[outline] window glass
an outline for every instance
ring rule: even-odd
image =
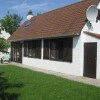
[[[42,41],[38,40],[36,42],[36,58],[41,58],[41,42]]]
[[[50,40],[50,58],[55,60],[57,57],[57,51],[56,46],[57,48],[57,43],[56,42],[58,41],[54,40]]]
[[[44,53],[43,58],[45,59],[49,59],[49,48],[50,50],[49,45],[49,40],[44,40],[44,48],[43,55]]]
[[[34,56],[32,55],[33,53],[32,54],[33,50],[32,52],[33,41],[29,41],[28,44],[28,56],[30,57]]]
[[[41,40],[35,40],[31,41],[25,41],[24,44],[24,56],[29,57],[37,58],[41,58]]]
[[[48,39],[44,40],[44,57],[42,58],[46,59],[49,59],[59,61],[65,61],[72,62],[72,44],[73,38],[60,38],[56,39]]]

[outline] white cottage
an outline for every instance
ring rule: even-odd
[[[69,5],[37,16],[33,16],[32,18],[32,12],[29,12],[30,18],[28,15],[28,19],[27,21],[23,23],[23,25],[18,28],[9,39],[11,41],[12,49],[12,61],[19,62],[23,64],[37,67],[43,69],[50,70],[63,73],[72,75],[89,77],[94,78],[100,79],[100,27],[100,18],[99,13],[96,20],[96,21],[89,22],[86,17],[86,11],[88,7],[92,5],[96,5],[98,7],[98,11],[100,9],[99,0],[85,0]]]

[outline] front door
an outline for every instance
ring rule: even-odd
[[[84,75],[85,77],[96,78],[96,66],[97,52],[97,43],[95,42],[91,42],[93,43],[85,43],[84,46]]]

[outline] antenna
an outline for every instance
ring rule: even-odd
[[[88,20],[88,21],[92,22],[95,21],[96,22],[98,14],[98,10],[96,5],[93,5],[89,6],[86,12],[86,16]]]

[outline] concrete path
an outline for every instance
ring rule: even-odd
[[[24,65],[19,63],[12,62],[11,64],[14,65],[16,65],[20,67],[27,68],[32,70],[41,72],[54,75],[68,79],[72,80],[83,83],[93,85],[99,87],[100,87],[100,79],[94,79],[85,77],[77,76],[69,75],[61,73],[48,70],[42,69],[36,67]]]

